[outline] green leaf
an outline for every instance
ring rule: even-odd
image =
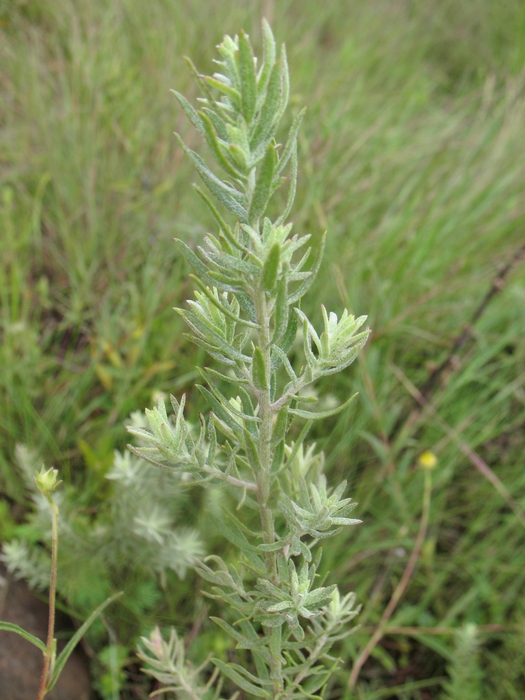
[[[210,466],[214,464],[215,457],[217,450],[217,437],[213,419],[209,417],[207,426],[208,438],[209,446],[208,447],[207,460]]]
[[[226,316],[237,323],[245,325],[251,328],[258,329],[259,325],[236,315],[232,312],[215,297],[208,286],[198,277],[190,274],[189,277],[195,281],[196,283],[202,290],[208,299]]]
[[[249,431],[245,427],[244,434],[244,443],[246,452],[249,462],[250,467],[254,472],[262,470],[262,464],[261,464],[257,448],[253,439]]]
[[[288,325],[286,331],[283,336],[281,341],[278,343],[278,347],[286,354],[288,353],[292,346],[295,340],[297,332],[298,324],[298,318],[296,314],[291,314],[289,320]]]
[[[276,284],[279,270],[280,254],[281,249],[280,245],[277,241],[271,248],[268,254],[268,256],[264,264],[262,274],[262,288],[267,291],[272,291]]]
[[[174,90],[170,91],[175,95],[181,106],[190,120],[193,125],[200,133],[204,134],[204,126],[201,118],[193,107],[183,95]]]
[[[214,204],[208,196],[197,184],[193,186],[197,193],[204,201],[209,208],[218,224],[221,232],[223,232],[226,236],[230,235],[232,239],[231,233],[228,226],[218,211]],[[232,242],[229,237],[227,238]]]
[[[310,269],[308,278],[304,280],[294,293],[289,297],[289,305],[293,304],[300,300],[312,285],[317,275],[323,258],[326,238],[326,232],[324,232],[319,246],[315,255],[313,263]]]
[[[282,468],[283,464],[285,449],[285,443],[284,439],[279,442],[274,451],[272,459],[271,470],[272,475],[276,475],[280,473]]]
[[[195,340],[199,339],[207,343],[213,343],[216,349],[221,351],[228,358],[233,361],[246,362],[250,360],[249,356],[245,355],[236,349],[235,347],[228,343],[220,333],[216,332],[210,322],[199,317],[194,313],[177,308],[176,310],[195,334]]]
[[[288,103],[290,90],[290,85],[288,65],[287,61],[286,48],[282,43],[281,48],[279,61],[280,67],[280,74],[281,88],[280,101],[276,116],[276,121],[279,122],[286,109]]]
[[[270,145],[262,162],[258,177],[249,209],[248,219],[248,223],[255,223],[264,213],[271,195],[273,179],[276,162],[276,154],[274,146]]]
[[[250,543],[244,534],[236,519],[230,513],[225,513],[225,518],[218,519],[216,523],[219,530],[231,543],[235,545],[245,554],[251,553],[255,554],[259,553],[258,547]]]
[[[272,438],[272,442],[274,445],[280,442],[285,439],[289,427],[288,408],[287,406],[283,406],[278,412],[273,431]]]
[[[200,74],[189,57],[183,57],[189,67],[196,81],[202,89],[211,105],[213,105],[217,112],[221,112],[220,107],[215,100],[206,82],[206,77]],[[239,96],[231,95],[232,104],[238,109],[239,103]],[[226,86],[221,85],[221,89],[225,91],[227,90]]]
[[[268,387],[268,381],[264,359],[261,349],[257,346],[255,346],[252,361],[252,379],[255,387],[261,391],[267,391]]]
[[[196,385],[198,389],[204,397],[217,417],[227,425],[231,429],[238,439],[242,438],[243,431],[241,427],[228,411],[216,398],[210,391],[201,385]]]
[[[257,90],[256,89],[256,80],[253,53],[247,35],[241,30],[239,37],[239,69],[241,85],[241,105],[243,114],[247,123],[251,123],[255,114]]]
[[[243,645],[239,648],[251,648],[252,645],[243,635],[230,625],[220,618],[210,616],[209,620],[211,620],[216,624],[224,631],[232,637],[239,645]]]
[[[304,107],[295,118],[291,125],[286,143],[278,164],[276,175],[279,175],[286,166],[294,151],[297,145],[297,137],[299,129],[306,112],[306,107]]]
[[[222,81],[215,78],[211,76],[204,76],[203,79],[207,85],[215,88],[223,94],[228,96],[232,103],[238,107],[240,103],[240,96],[236,89],[233,88]],[[216,110],[219,106],[215,103]]]
[[[220,146],[215,129],[210,118],[204,113],[204,112],[200,112],[207,144],[212,154],[217,162],[227,173],[235,178],[239,178],[243,175],[229,162]]]
[[[324,419],[337,414],[344,410],[353,400],[357,397],[358,393],[355,393],[345,402],[336,408],[325,411],[318,412],[314,412],[291,408],[289,410],[290,413],[296,416],[305,418],[310,420],[315,420]]]
[[[261,102],[264,97],[268,83],[276,58],[276,45],[271,28],[266,19],[263,19],[262,24],[264,41],[263,48],[263,63],[258,78],[258,102]]]
[[[247,212],[243,205],[245,198],[243,194],[219,180],[206,165],[200,156],[186,146],[178,134],[177,137],[185,153],[189,156],[202,179],[208,188],[224,207],[240,220],[244,223],[248,223]]]
[[[227,125],[219,114],[213,110],[208,108],[204,106],[201,111],[207,115],[211,121],[219,138],[228,143],[228,130]]]
[[[209,279],[209,271],[207,267],[198,257],[190,247],[184,242],[179,239],[175,239],[175,241],[179,247],[186,260],[199,276],[200,278],[205,279]]]
[[[243,690],[257,697],[266,698],[271,698],[272,694],[269,692],[251,682],[244,676],[248,674],[246,670],[239,666],[232,664],[227,664],[218,659],[213,659],[213,662],[222,673],[233,681]],[[259,682],[260,680],[249,674],[254,680]],[[242,671],[244,675],[240,675]]]
[[[229,412],[234,416],[240,417],[243,421],[256,423],[260,422],[260,418],[257,416],[244,413],[233,406],[217,387],[210,383],[210,389],[215,397],[226,409]],[[205,381],[209,381],[206,372],[199,368],[198,369]]]
[[[228,144],[228,150],[231,161],[235,164],[235,167],[239,169],[243,173],[248,174],[250,168],[249,163],[246,152],[239,146],[235,144]]]
[[[289,178],[289,187],[287,201],[284,211],[278,218],[275,223],[276,226],[283,224],[289,216],[295,198],[297,182],[297,172],[298,168],[297,159],[297,144],[295,144],[291,156],[291,166]]]
[[[50,691],[55,685],[69,657],[78,643],[98,616],[113,602],[118,598],[122,596],[124,592],[118,592],[109,598],[95,609],[88,618],[76,632],[62,651],[56,660],[51,680],[47,690]]]
[[[289,315],[288,292],[287,276],[285,273],[277,283],[277,291],[275,303],[275,311],[274,332],[271,343],[276,344],[281,340],[288,326]]]
[[[17,625],[9,622],[0,621],[0,630],[11,632],[15,633],[21,636],[36,646],[45,654],[46,652],[46,647],[45,643],[33,635],[23,629]]]
[[[262,146],[265,150],[264,144],[273,137],[277,123],[275,116],[278,110],[281,96],[281,73],[280,64],[278,60],[274,65],[270,76],[266,98],[260,112],[255,129],[250,139],[250,146],[252,153],[257,151]]]

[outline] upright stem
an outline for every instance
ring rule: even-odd
[[[264,540],[265,544],[273,544],[275,540],[275,528],[273,511],[269,505],[269,501],[271,494],[271,477],[270,473],[272,455],[271,446],[273,430],[273,418],[274,410],[271,405],[270,381],[271,373],[271,340],[269,312],[265,292],[261,289],[257,289],[254,298],[257,320],[261,329],[258,333],[259,346],[262,352],[268,385],[267,390],[261,393],[259,397],[259,438],[258,451],[262,469],[257,473],[258,497],[259,510]],[[270,642],[270,672],[273,683],[273,689],[274,697],[278,697],[283,690],[282,671],[282,664],[279,656],[274,654],[272,650],[273,646]],[[279,585],[276,552],[265,552],[265,561],[270,579],[274,585]],[[264,633],[276,642],[281,633],[281,628],[266,628]]]
[[[51,495],[46,496],[51,509],[52,525],[52,538],[51,569],[49,599],[49,606],[48,629],[46,645],[46,649],[38,693],[37,700],[43,700],[47,692],[48,683],[50,670],[55,652],[54,628],[55,620],[55,611],[57,568],[58,536],[58,508]]]

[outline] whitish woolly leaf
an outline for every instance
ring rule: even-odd
[[[257,697],[266,698],[271,698],[272,694],[268,691],[257,685],[254,683],[261,683],[261,680],[250,674],[243,668],[235,664],[227,664],[218,659],[213,659],[213,663],[219,668],[222,673],[233,681],[243,690]],[[252,679],[255,682],[251,682],[248,678]]]
[[[262,162],[248,214],[249,223],[254,224],[265,212],[271,194],[276,162],[276,153],[274,147],[270,145]]]
[[[241,173],[229,162],[220,146],[212,121],[203,111],[201,117],[205,136],[207,144],[212,154],[217,162],[227,173],[235,178],[241,177]]]
[[[210,391],[201,385],[197,385],[198,390],[200,391],[218,418],[222,421],[231,429],[238,439],[242,439],[243,430],[239,424],[231,414],[227,407],[222,405]]]
[[[193,125],[200,133],[204,134],[204,128],[201,117],[199,115],[193,107],[183,95],[174,90],[170,91],[175,95],[183,109]]]
[[[276,284],[279,270],[280,256],[280,245],[277,241],[272,247],[269,252],[263,267],[262,278],[262,285],[264,290],[272,291]]]
[[[243,113],[247,123],[251,123],[255,112],[257,92],[256,89],[256,80],[254,62],[252,51],[247,35],[241,30],[239,38],[239,70],[241,85],[241,105]]]
[[[258,99],[260,104],[262,102],[261,98],[264,98],[266,89],[276,58],[276,44],[269,24],[264,18],[262,23],[264,40],[263,51],[263,63],[258,78]]]
[[[247,213],[246,209],[243,205],[245,199],[244,195],[233,188],[219,180],[206,165],[202,159],[193,151],[186,147],[182,139],[178,137],[181,146],[185,152],[191,159],[204,182],[208,188],[224,207],[244,223],[248,223]]]
[[[313,283],[316,277],[320,267],[324,253],[324,250],[326,238],[326,232],[324,232],[319,246],[315,255],[313,263],[308,276],[289,298],[289,305],[296,303],[306,293]]]
[[[266,375],[266,369],[263,355],[261,350],[257,345],[254,349],[252,361],[252,379],[255,387],[261,391],[267,391],[268,387],[268,379]]]
[[[359,394],[355,393],[354,395],[349,398],[346,402],[335,408],[326,411],[316,412],[307,411],[299,409],[291,408],[289,410],[291,414],[308,419],[315,420],[324,419],[337,414],[344,410],[357,396]]]

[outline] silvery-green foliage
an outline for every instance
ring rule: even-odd
[[[251,652],[252,666],[214,659],[215,668],[248,698],[320,698],[335,660],[327,654],[334,643],[352,631],[347,625],[356,613],[354,595],[341,596],[334,584],[321,585],[317,573],[322,553],[317,543],[360,521],[348,517],[355,506],[344,494],[346,482],[331,490],[322,472],[323,456],[303,444],[312,422],[341,412],[349,402],[315,411],[314,381],[349,367],[366,341],[365,317],[354,318],[346,309],[339,315],[322,307],[323,327],[319,332],[298,305],[313,283],[322,260],[324,237],[315,246],[309,234],[296,234],[287,219],[295,196],[297,172],[297,135],[305,110],[297,114],[281,144],[276,138],[289,99],[289,75],[284,45],[278,50],[269,25],[263,21],[263,58],[259,63],[244,32],[219,44],[218,72],[211,76],[203,75],[188,61],[202,92],[198,111],[180,93],[175,94],[184,112],[206,142],[213,166],[178,139],[200,176],[205,189],[195,188],[214,216],[218,230],[195,249],[178,240],[179,249],[192,269],[197,290],[185,309],[176,309],[188,326],[187,337],[215,360],[215,367],[200,369],[203,382],[198,388],[211,409],[196,434],[184,416],[185,398],[171,398],[173,413],[170,418],[163,401],[147,413],[148,428],[132,426],[128,431],[143,443],[131,451],[166,472],[191,478],[192,483],[222,484],[239,499],[238,513],[228,513],[218,526],[226,538],[240,550],[238,567],[212,555],[195,567],[208,586],[207,595],[225,602],[232,610],[230,618],[214,620],[236,643],[237,649]],[[167,672],[176,697],[208,698],[213,691],[193,675],[194,689],[190,695],[182,682],[185,666],[177,636],[164,643],[155,631],[156,641],[148,641],[141,658],[149,661],[154,676]],[[283,186],[286,190],[284,212],[272,213],[272,195]],[[248,527],[242,506],[258,511],[261,526],[255,531]],[[294,341],[302,334],[303,362],[293,365],[289,354],[302,354]]]
[[[44,550],[40,548],[32,547],[25,541],[18,539],[14,539],[3,544],[0,560],[4,562],[9,572],[17,578],[24,579],[28,584],[31,589],[41,592],[47,590],[49,583],[51,564],[51,560],[49,554]]]
[[[478,629],[475,624],[467,623],[455,633],[455,648],[449,667],[450,680],[446,685],[442,700],[477,700],[483,696],[482,691],[483,674],[479,662],[479,652],[480,642]]]
[[[117,586],[126,587],[126,580],[145,581],[153,576],[163,586],[170,570],[181,578],[204,556],[204,546],[196,530],[180,525],[180,511],[188,495],[172,477],[149,465],[145,469],[143,461],[129,452],[115,451],[113,463],[106,476],[113,487],[95,513],[87,518],[79,504],[79,493],[72,487],[57,491],[55,499],[60,508],[58,525],[60,538],[58,591],[80,615],[84,604],[88,607],[104,598]],[[32,475],[40,461],[35,453],[23,446],[17,446],[15,457],[33,506],[18,537],[3,545],[2,559],[12,574],[26,580],[31,588],[42,591],[48,589],[51,563],[49,553],[50,544],[49,509]],[[148,607],[161,596],[158,591],[147,591],[139,587],[135,594],[138,598],[136,608]],[[132,424],[139,427],[147,421],[143,414],[136,413],[132,415]],[[82,590],[81,580],[84,574],[89,590]]]
[[[168,641],[164,640],[158,627],[151,632],[149,639],[143,636],[141,639],[144,649],[139,652],[139,658],[149,665],[149,673],[163,684],[163,688],[152,694],[151,698],[161,694],[174,692],[181,700],[194,700],[202,698],[217,698],[219,694],[210,692],[217,676],[212,676],[206,685],[201,683],[200,674],[207,662],[196,668],[186,661],[184,643],[173,628]]]

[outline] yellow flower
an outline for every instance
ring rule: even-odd
[[[434,453],[430,451],[424,451],[419,457],[418,461],[421,468],[429,471],[435,469],[438,463],[438,460]]]

